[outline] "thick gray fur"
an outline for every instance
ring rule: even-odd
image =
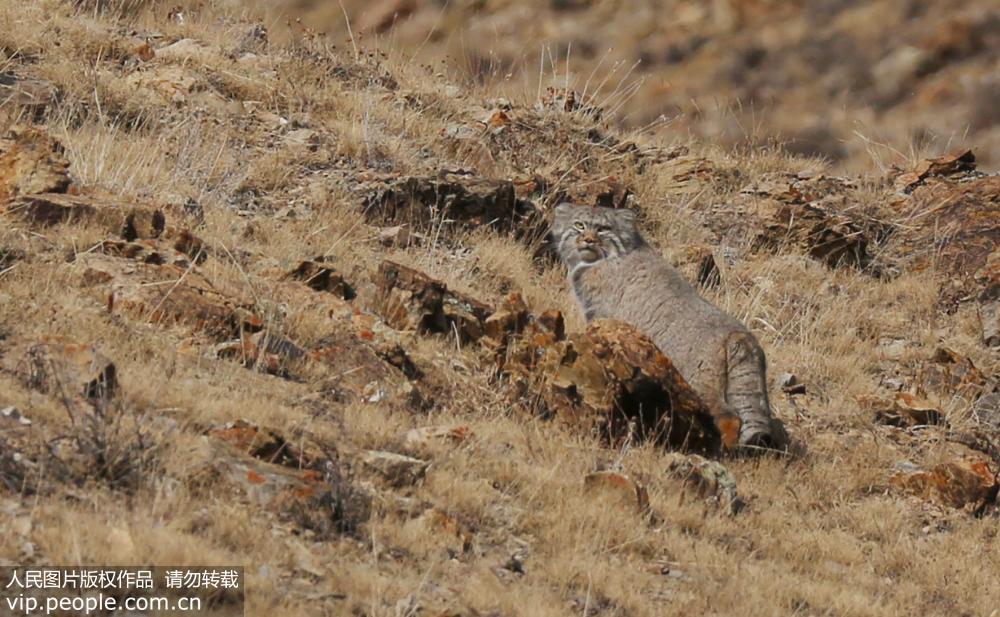
[[[615,319],[630,323],[652,339],[716,415],[735,413],[742,421],[740,444],[747,446],[784,447],[785,435],[780,423],[773,420],[767,394],[765,355],[756,338],[742,323],[701,297],[693,286],[641,238],[633,211],[562,204],[556,208],[551,237],[566,268],[574,295],[587,321],[604,318]]]

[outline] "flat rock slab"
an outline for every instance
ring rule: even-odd
[[[977,172],[974,155],[966,149],[937,158],[924,160],[911,172],[897,176],[894,183],[903,193],[891,204],[897,215],[898,228],[889,247],[901,266],[911,271],[934,271],[943,276],[943,282],[939,299],[945,309],[952,310],[961,302],[976,299],[983,327],[983,341],[988,346],[1000,345],[997,321],[997,299],[1000,293],[1000,175]]]
[[[96,223],[108,232],[127,240],[158,238],[165,232],[166,220],[163,211],[155,206],[125,202],[118,198],[94,195],[73,195],[54,193],[39,193],[19,196],[11,200],[4,210],[9,214],[18,217],[34,225],[45,227],[69,223]]]
[[[192,332],[202,332],[219,342],[238,338],[243,331],[259,331],[264,322],[256,316],[253,302],[235,290],[228,290],[214,283],[187,261],[187,257],[166,246],[156,243],[121,243],[113,242],[101,247],[102,252],[94,251],[78,256],[75,263],[81,272],[81,279],[106,306],[109,312],[126,314],[131,319],[165,327],[180,326]]]
[[[300,470],[309,469],[320,471],[323,467],[323,453],[313,446],[306,435],[294,435],[290,439],[278,429],[260,426],[241,419],[210,427],[205,433],[209,437],[226,443],[258,460]]]
[[[189,455],[189,465],[197,470],[195,474],[196,484],[210,486],[213,497],[220,495],[243,500],[301,528],[312,530],[320,539],[341,534],[356,534],[370,517],[371,496],[352,483],[347,475],[340,473],[334,463],[327,461],[315,461],[314,468],[300,468],[292,460],[287,464],[275,464],[243,451],[240,443],[232,444],[229,436],[224,433],[205,437]]]
[[[470,228],[490,227],[501,232],[512,232],[520,238],[535,240],[545,236],[544,218],[533,202],[518,198],[513,182],[479,178],[458,174],[446,174],[442,177],[413,177],[397,179],[373,188],[363,204],[368,219],[381,225],[406,225],[413,230],[430,233],[455,226]]]
[[[958,181],[937,177],[927,180],[913,191],[909,198],[895,205],[900,211],[902,228],[897,234],[893,248],[903,265],[912,271],[923,271],[932,268],[947,277],[949,283],[942,288],[943,296],[953,301],[982,289],[987,279],[998,279],[996,264],[1000,263],[1000,200],[1000,175],[987,176],[969,176]]]
[[[526,330],[525,335],[513,343],[503,370],[532,399],[540,402],[544,410],[570,424],[601,435],[614,443],[633,435],[655,440],[667,446],[711,453],[718,453],[724,445],[735,446],[740,426],[737,418],[715,419],[672,364],[647,337],[628,324],[612,320],[598,320],[589,325],[585,333],[571,335],[563,341],[533,325]]]
[[[26,108],[37,113],[42,112],[56,101],[58,94],[58,89],[53,83],[39,79],[23,78],[7,73],[0,73],[0,105]]]
[[[403,348],[405,336],[385,324],[373,314],[364,312],[335,293],[321,292],[311,288],[304,282],[286,279],[285,274],[279,271],[276,276],[282,279],[273,283],[273,294],[289,304],[289,319],[308,319],[315,331],[327,334],[309,344],[294,340],[277,330],[244,328],[241,333],[215,347],[216,354],[277,375],[320,379],[323,396],[329,401],[379,403],[390,399],[418,405],[430,404],[434,397],[426,390],[425,375],[412,361]]]

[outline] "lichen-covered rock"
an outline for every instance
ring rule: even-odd
[[[457,445],[465,442],[473,436],[472,430],[467,425],[457,425],[453,426],[428,426],[410,429],[401,436],[401,447],[405,452],[428,458],[436,446],[443,444]]]
[[[672,364],[647,337],[628,324],[611,320],[599,320],[591,323],[586,332],[562,340],[533,323],[509,352],[504,371],[533,402],[538,401],[543,410],[570,424],[599,434],[615,442],[632,435],[655,440],[671,447],[716,453],[725,445],[734,445],[738,437],[740,423],[736,417],[713,418],[706,407]]]
[[[195,472],[191,475],[194,487],[210,488],[213,494],[229,494],[298,527],[310,530],[320,538],[341,534],[357,534],[370,517],[372,496],[356,485],[338,463],[323,456],[308,457],[289,447],[290,440],[273,431],[238,422],[214,428],[187,454],[186,465]]]
[[[414,484],[423,478],[429,466],[428,462],[420,459],[388,451],[365,451],[360,459],[364,465],[382,477],[389,485],[397,488]]]
[[[974,399],[983,389],[987,382],[985,375],[975,366],[971,359],[945,347],[939,347],[934,353],[929,362],[924,363],[919,374],[919,382],[922,389],[926,392],[934,392],[943,399],[956,395],[962,396],[970,400]]]
[[[509,295],[498,310],[489,316],[484,323],[485,336],[482,342],[497,351],[501,355],[505,353],[510,337],[518,334],[523,331],[531,317],[527,306],[520,294],[515,292]]]
[[[416,270],[391,261],[383,261],[378,270],[375,281],[378,288],[374,309],[387,324],[398,330],[412,330],[422,333],[456,333],[462,341],[476,341],[485,334],[485,322],[493,312],[490,307],[469,296],[449,290],[445,284]]]
[[[928,470],[921,469],[908,465],[904,466],[890,478],[891,483],[914,495],[952,507],[964,509],[976,513],[981,513],[996,502],[1000,484],[995,469],[986,461],[963,459],[941,463]]]
[[[669,475],[682,480],[689,486],[695,490],[697,494],[716,506],[720,506],[730,514],[736,514],[744,504],[738,495],[736,478],[724,465],[716,461],[711,461],[694,454],[671,453],[668,457],[666,470]]]
[[[922,184],[928,178],[934,176],[947,176],[975,170],[975,157],[972,151],[967,148],[938,157],[922,160],[910,171],[900,173],[893,179],[894,185],[898,190],[909,193]]]
[[[39,116],[56,101],[58,94],[58,88],[51,82],[39,79],[19,77],[6,72],[0,75],[0,100],[7,106],[24,108],[37,117]]]
[[[897,392],[890,401],[879,397],[869,396],[861,398],[860,402],[863,407],[873,412],[873,420],[877,423],[905,428],[906,427],[924,426],[940,424],[945,421],[944,416],[939,408],[929,402],[909,393],[903,392]]]

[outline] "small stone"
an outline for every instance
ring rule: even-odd
[[[197,264],[203,263],[208,258],[207,245],[199,238],[186,229],[182,229],[176,235],[173,245],[174,250],[187,256]]]
[[[365,466],[377,472],[392,486],[398,488],[415,484],[424,477],[429,466],[427,461],[387,451],[365,451],[362,456],[362,461]]]
[[[504,569],[510,572],[521,575],[525,574],[523,559],[524,558],[520,555],[516,553],[511,555],[510,559],[501,566]]]
[[[154,59],[156,55],[154,50],[146,41],[133,48],[133,54],[144,62],[148,62]]]
[[[322,141],[321,135],[316,130],[305,128],[300,128],[288,132],[284,137],[282,141],[285,146],[294,151],[315,152],[319,147]]]
[[[471,429],[465,425],[456,426],[438,426],[414,428],[407,431],[402,438],[403,448],[409,451],[424,451],[428,449],[434,444],[449,444],[456,445],[463,442],[473,435]]]
[[[0,409],[0,416],[2,416],[21,425],[28,426],[32,424],[31,420],[26,417],[14,406],[9,406]]]
[[[287,274],[286,278],[302,281],[314,290],[331,293],[345,300],[350,300],[356,297],[356,293],[353,287],[348,283],[340,272],[330,264],[324,262],[320,259],[306,260],[299,263],[297,267]]]
[[[585,475],[584,484],[588,491],[600,490],[619,499],[626,505],[632,504],[639,513],[646,513],[650,508],[648,493],[645,486],[623,474],[612,471],[600,471]]]
[[[379,240],[382,245],[387,247],[404,248],[413,245],[419,244],[423,239],[423,235],[412,232],[407,225],[397,225],[384,228],[379,231]]]
[[[878,344],[878,349],[880,357],[887,360],[897,360],[901,359],[906,351],[911,346],[907,340],[900,338],[885,336],[879,339]]]
[[[878,423],[905,428],[941,424],[944,420],[943,415],[939,409],[927,401],[907,392],[896,392],[891,401],[887,401],[878,397],[862,397],[859,401],[862,405],[875,412],[874,421]]]
[[[783,392],[790,395],[806,394],[806,389],[805,385],[800,383],[795,375],[791,373],[786,372],[779,374],[778,381]]]
[[[902,390],[905,386],[905,384],[901,379],[893,377],[883,377],[880,382],[880,386],[891,391],[897,392]]]

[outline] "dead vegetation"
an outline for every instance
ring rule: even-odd
[[[772,148],[733,151],[620,131],[568,104],[512,104],[487,87],[457,86],[403,56],[354,49],[300,28],[288,43],[270,43],[258,24],[206,5],[167,15],[162,6],[41,1],[0,8],[3,85],[56,93],[43,103],[12,98],[0,111],[0,395],[0,560],[21,563],[246,565],[248,614],[519,615],[806,614],[810,615],[991,614],[998,602],[997,460],[996,181],[962,154],[886,175],[843,179]],[[558,269],[547,259],[538,232],[551,205],[562,198],[636,208],[656,245],[694,279],[705,269],[703,293],[752,327],[768,353],[774,407],[797,444],[787,455],[711,461],[680,455],[625,428],[614,438],[559,419],[558,406],[612,410],[595,385],[587,357],[550,384],[584,396],[559,399],[531,384],[542,375],[529,360],[523,388],[510,373],[520,351],[555,353],[586,335]]]

